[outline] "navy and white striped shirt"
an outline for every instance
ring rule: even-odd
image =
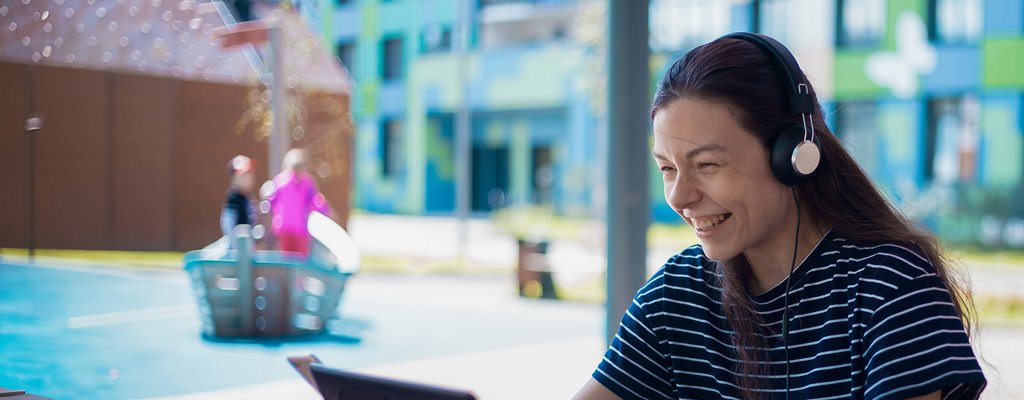
[[[858,246],[829,231],[791,277],[789,342],[791,399],[903,399],[942,390],[942,399],[976,399],[985,386],[985,379],[947,291],[935,273],[934,266],[914,250],[894,244]],[[593,377],[623,399],[739,399],[736,375],[737,352],[731,340],[732,332],[722,313],[718,265],[707,258],[698,244],[671,258],[639,291],[622,320],[620,328]],[[768,371],[759,379],[766,387],[752,388],[773,398],[785,398],[785,356],[780,335],[768,336]],[[771,332],[781,332],[785,282],[763,294],[750,296]]]

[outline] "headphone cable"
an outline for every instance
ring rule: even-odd
[[[791,190],[796,207],[797,215],[796,233],[794,239],[794,247],[790,272],[786,279],[786,287],[784,297],[784,305],[782,325],[782,339],[784,343],[784,353],[786,361],[785,367],[786,377],[786,399],[789,400],[790,388],[790,358],[789,354],[788,327],[789,296],[791,285],[791,281],[792,275],[795,270],[799,239],[799,234],[801,219],[801,212],[799,202],[797,198],[795,185]]]

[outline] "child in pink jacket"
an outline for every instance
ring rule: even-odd
[[[271,228],[277,239],[278,246],[280,250],[300,253],[308,256],[310,249],[310,234],[307,227],[307,222],[311,212],[316,211],[329,216],[330,208],[325,198],[318,190],[315,181],[305,170],[306,158],[305,153],[300,149],[292,149],[287,152],[284,158],[282,172],[273,178],[274,190],[269,197],[272,215]]]

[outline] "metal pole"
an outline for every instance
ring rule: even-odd
[[[608,142],[607,263],[606,338],[610,341],[617,331],[620,320],[636,292],[646,279],[646,240],[649,217],[648,175],[649,171],[648,122],[649,89],[648,2],[632,0],[609,0],[609,41]]]
[[[27,233],[28,258],[34,263],[35,245],[35,208],[34,204],[35,192],[35,135],[42,129],[43,119],[38,117],[32,117],[25,120],[25,131],[27,136],[28,186],[26,193],[28,228]]]
[[[457,41],[459,53],[458,68],[458,80],[462,100],[456,116],[456,169],[457,173],[456,192],[456,211],[458,218],[457,256],[460,261],[464,261],[468,244],[468,219],[470,204],[470,172],[472,167],[471,148],[469,89],[467,80],[468,70],[469,31],[471,14],[471,0],[460,0],[459,4]]]
[[[286,92],[283,62],[283,30],[276,21],[270,21],[269,36],[269,42],[271,55],[269,59],[271,74],[271,97],[272,129],[268,143],[268,156],[269,178],[273,178],[279,172],[282,165],[284,155],[291,145],[290,134],[288,128],[286,110]]]

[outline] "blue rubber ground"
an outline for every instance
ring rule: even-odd
[[[315,353],[330,367],[353,368],[593,335],[602,325],[599,307],[515,299],[508,281],[491,278],[356,276],[343,300],[342,315],[346,317],[335,326],[335,335],[292,341],[213,341],[200,338],[198,317],[191,316],[70,329],[68,318],[189,304],[193,303],[192,292],[182,274],[125,272],[109,268],[55,268],[27,265],[5,260],[0,263],[0,387],[15,388],[55,399],[114,399],[154,397],[208,391],[297,377],[284,359],[286,355]],[[491,289],[482,296],[503,298],[500,308],[444,306],[477,302],[480,295],[471,290],[483,286]]]

